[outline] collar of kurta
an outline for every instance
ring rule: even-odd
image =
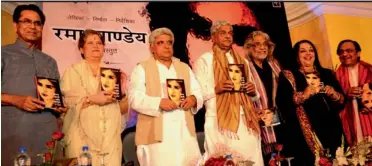
[[[17,39],[15,43],[17,45],[22,46],[20,47],[30,50],[34,50],[32,51],[38,50],[38,46],[36,44],[34,48],[30,48],[25,42],[19,39]]]
[[[158,70],[157,63],[159,63],[152,55],[145,63],[141,63],[144,68],[146,75],[146,89],[147,89],[146,93],[151,96],[161,96],[160,74]],[[186,96],[190,94],[190,87],[189,72],[186,64],[182,63],[178,58],[172,57],[172,64],[176,71],[177,77],[179,79],[184,79],[186,91]]]
[[[36,46],[33,48],[28,47],[28,45],[23,41],[19,39],[17,39],[15,43],[15,45],[19,46],[20,48],[28,52],[28,54],[26,55],[33,57],[31,56],[35,56],[33,55],[38,51],[38,47]]]

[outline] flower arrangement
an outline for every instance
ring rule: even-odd
[[[225,156],[222,156],[218,157],[210,157],[204,164],[204,166],[221,166],[219,165],[223,166],[224,164],[227,160]]]
[[[315,166],[333,166],[333,162],[331,161],[333,161],[332,157],[329,152],[329,149],[327,149],[324,153],[324,155],[322,156],[320,156],[319,152],[316,152]]]
[[[336,151],[335,159],[334,157],[333,159],[329,153],[323,157],[316,155],[316,159],[315,166],[343,166],[352,165],[356,166],[358,165],[363,166],[367,164],[365,163],[372,162],[372,142],[360,142],[353,146],[346,149],[346,152],[344,149],[344,137],[342,137],[342,144]]]
[[[48,150],[49,151],[43,154],[39,154],[37,155],[43,158],[43,163],[40,164],[40,166],[52,166],[55,159],[56,150],[58,142],[59,142],[63,139],[64,135],[65,134],[59,131],[56,131],[52,133],[52,140],[46,142],[45,144]]]
[[[280,166],[282,161],[284,161],[285,157],[281,154],[280,155],[281,150],[282,152],[283,146],[282,144],[276,144],[275,147],[275,151],[276,149],[277,153],[274,152],[274,154],[273,152],[271,158],[269,162],[269,166]]]
[[[198,159],[197,164],[189,164],[195,166],[195,165],[200,166],[224,166],[225,162],[227,161],[227,157],[225,156],[231,156],[232,160],[235,164],[237,166],[252,166],[254,162],[244,158],[239,152],[231,150],[230,148],[223,144],[219,144],[221,143],[215,145],[214,153],[213,154],[209,154],[205,153],[204,154],[201,158]]]
[[[335,164],[342,166],[343,165],[358,165],[358,164],[362,166],[366,165],[367,162],[372,162],[372,152],[371,154],[372,146],[372,142],[363,142],[365,141],[357,143],[355,146],[354,146],[347,148],[346,152],[344,152],[344,147],[343,143],[342,146],[337,149],[336,153],[336,157],[334,160]]]

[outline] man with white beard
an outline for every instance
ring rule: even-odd
[[[244,45],[245,50],[247,54],[248,64],[253,76],[253,79],[260,97],[260,99],[253,102],[256,108],[256,111],[261,114],[262,125],[261,129],[263,145],[263,149],[264,157],[267,163],[270,158],[270,155],[274,148],[275,142],[281,142],[276,140],[282,126],[275,126],[280,123],[278,115],[280,114],[276,108],[275,100],[277,85],[278,78],[281,68],[277,60],[274,58],[273,53],[275,45],[270,39],[269,35],[261,31],[253,31],[247,38]]]

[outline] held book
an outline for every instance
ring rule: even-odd
[[[245,92],[246,90],[247,89],[243,88],[246,83],[246,74],[244,68],[244,64],[229,64],[228,67],[228,72],[229,76],[232,81],[234,85],[234,89],[231,91],[240,92]]]
[[[169,99],[173,101],[178,105],[186,98],[185,84],[183,79],[167,79],[166,81],[167,91]]]
[[[100,80],[101,86],[101,90],[104,91],[110,91],[114,92],[114,98],[120,101],[123,96],[121,88],[121,72],[119,69],[109,68],[105,68],[101,67],[100,73],[101,75]]]
[[[36,75],[35,80],[35,82],[36,86],[38,99],[44,102],[46,108],[50,108],[65,107],[63,103],[62,95],[61,90],[59,85],[59,81],[56,79],[47,78],[43,77],[37,77]]]

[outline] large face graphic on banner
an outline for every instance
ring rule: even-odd
[[[208,2],[200,2],[196,3],[192,3],[195,9],[195,12],[201,16],[212,21],[212,23],[219,20],[224,20],[229,21],[233,25],[249,25],[253,27],[258,27],[256,19],[251,10],[242,2],[220,2],[216,3]],[[191,65],[203,54],[209,51],[211,51],[212,47],[212,40],[205,40],[197,38],[192,32],[189,32],[187,38],[187,45],[189,52],[190,63]],[[242,47],[235,47],[235,45],[232,47],[236,48],[239,54],[243,54],[244,52]]]

